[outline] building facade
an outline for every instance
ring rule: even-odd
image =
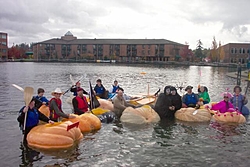
[[[8,34],[3,32],[0,32],[0,59],[2,60],[6,60],[8,57]]]
[[[247,63],[248,59],[249,59],[250,51],[250,43],[229,43],[227,44],[222,46],[223,50],[224,48],[225,55],[224,62],[229,63],[236,63],[241,62],[243,64]]]
[[[146,61],[166,61],[175,60],[177,57],[179,60],[182,50],[189,47],[186,45],[163,39],[76,39],[71,32],[67,32],[65,35],[60,38],[56,38],[34,44],[33,47],[34,59],[38,61],[43,60],[81,60],[85,59],[92,60],[114,60],[123,62]]]

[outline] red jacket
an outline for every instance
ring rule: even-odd
[[[62,104],[61,99],[52,98],[49,102],[49,105],[53,99],[54,100],[55,100],[56,103],[58,108],[61,112],[63,112],[62,109]],[[50,118],[54,120],[57,120],[59,117],[56,113],[55,111],[50,108]]]
[[[80,96],[76,96],[73,100],[74,113],[79,115],[85,113],[87,110],[88,112],[88,105],[87,100],[85,96],[81,97]]]

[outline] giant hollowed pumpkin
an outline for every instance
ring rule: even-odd
[[[100,104],[99,108],[105,109],[106,110],[113,111],[113,103],[111,101],[103,99],[98,99],[98,100]]]
[[[86,114],[79,115],[71,114],[73,115],[77,118],[68,119],[64,119],[64,120],[68,120],[74,123],[77,122],[79,122],[79,127],[82,133],[87,132],[96,131],[94,130],[99,130],[101,127],[101,123],[100,119],[96,116],[90,113],[84,113]]]
[[[217,111],[213,116],[214,119],[219,122],[237,123],[244,123],[246,122],[246,118],[241,114],[237,112],[231,112],[221,113]]]
[[[190,108],[190,107],[188,108],[181,108],[180,110],[176,111],[175,116],[178,119],[183,121],[194,122],[204,122],[209,121],[211,120],[211,116],[210,112],[206,109],[197,109],[197,112],[195,108]]]
[[[147,123],[156,122],[160,121],[160,117],[159,116],[150,106],[146,105],[143,106],[135,109],[131,107],[128,107],[124,110],[120,119],[123,122],[135,124],[142,124]]]
[[[74,145],[75,142],[78,141],[83,138],[83,136],[79,128],[76,127],[72,128],[68,131],[67,132],[67,127],[68,125],[72,125],[72,122],[68,121],[64,122],[62,122],[51,124],[49,124],[39,125],[33,128],[28,134],[27,139],[29,146],[40,149],[57,149],[68,148]]]
[[[44,105],[42,105],[39,109],[39,111],[45,115],[45,116],[50,117],[50,111],[48,106]]]

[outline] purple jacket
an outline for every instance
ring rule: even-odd
[[[226,101],[223,100],[218,103],[214,105],[213,105],[211,109],[214,110],[219,110],[219,112],[223,113],[227,112],[229,108],[234,108],[234,107],[231,102],[228,101],[228,105],[227,107]]]

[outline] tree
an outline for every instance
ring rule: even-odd
[[[200,39],[199,38],[195,52],[196,59],[197,58],[201,59],[200,60],[201,62],[204,57],[203,53],[202,52],[203,47],[201,46],[203,45]]]
[[[193,55],[193,53],[191,49],[189,49],[189,45],[186,41],[185,44],[185,45],[182,49],[180,53],[180,56],[184,59],[182,60],[190,61]]]
[[[219,42],[219,46],[218,51],[219,54],[218,58],[219,56],[219,61],[222,62],[224,60],[225,56],[225,51],[223,47],[221,46],[221,42]]]
[[[218,52],[217,48],[218,50],[218,45],[214,36],[213,38],[211,50],[211,58],[212,62],[217,62],[218,60]]]

